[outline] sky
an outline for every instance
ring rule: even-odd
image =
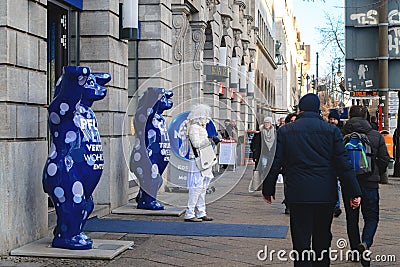
[[[294,13],[297,19],[297,25],[300,30],[302,40],[307,46],[307,44],[311,45],[311,66],[310,75],[315,74],[316,66],[316,52],[319,52],[319,75],[331,72],[331,63],[332,59],[328,53],[322,51],[322,46],[319,44],[321,36],[317,28],[326,26],[327,22],[324,11],[330,14],[331,18],[337,18],[342,17],[344,21],[344,0],[324,0],[314,0],[314,2],[305,0],[293,0],[294,9]]]

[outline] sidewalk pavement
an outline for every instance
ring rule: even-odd
[[[143,267],[166,266],[294,266],[292,261],[279,261],[276,252],[273,256],[273,260],[268,259],[264,261],[259,260],[257,256],[258,252],[268,246],[268,253],[272,251],[285,250],[289,254],[291,246],[290,228],[286,238],[282,239],[231,237],[177,236],[165,235],[153,235],[93,232],[88,234],[93,238],[127,240],[136,242],[133,249],[126,251],[111,261],[16,257],[6,257],[0,260],[0,266],[139,266]],[[272,205],[266,204],[263,200],[260,192],[248,193],[247,189],[251,178],[252,167],[248,167],[242,175],[240,169],[235,172],[230,172],[228,177],[242,176],[239,182],[231,191],[218,200],[206,206],[208,215],[214,217],[214,222],[201,222],[203,223],[256,224],[283,225],[289,225],[289,215],[282,214],[285,206],[281,203],[283,199],[283,185],[278,183],[276,199]],[[400,229],[399,225],[400,211],[398,198],[400,191],[400,178],[390,178],[388,185],[381,185],[380,193],[381,199],[380,221],[372,250],[372,257],[379,255],[387,258],[394,254],[398,262],[372,262],[370,266],[400,266],[400,250],[398,246],[400,242]],[[333,219],[332,230],[333,237],[332,244],[332,249],[338,249],[337,243],[340,238],[347,240],[345,215],[343,211],[342,216]],[[183,217],[136,215],[121,215],[111,214],[104,217],[113,219],[140,220],[183,221]],[[358,263],[337,260],[330,263],[334,266],[362,266]],[[216,186],[216,192],[221,189]],[[288,259],[288,254],[282,256]],[[340,257],[340,250],[336,255]],[[208,193],[206,198],[211,197]]]

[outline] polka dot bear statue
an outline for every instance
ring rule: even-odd
[[[165,123],[165,119],[162,115],[163,111],[172,108],[173,103],[170,99],[173,95],[173,91],[162,88],[149,87],[144,93],[139,100],[134,121],[135,137],[135,141],[130,160],[130,169],[138,179],[140,184],[139,192],[136,198],[138,209],[157,210],[163,210],[164,206],[156,200],[157,194],[159,189],[162,184],[162,178],[161,176],[169,161],[170,151],[170,145],[168,133]]]
[[[82,229],[88,217],[94,209],[92,194],[100,179],[104,164],[103,151],[95,115],[91,107],[93,102],[105,98],[107,90],[104,85],[111,80],[111,75],[107,73],[91,73],[88,67],[65,66],[63,70],[63,74],[57,82],[54,97],[48,108],[48,123],[51,134],[51,143],[48,158],[44,168],[42,181],[44,190],[50,197],[56,210],[57,218],[57,224],[54,230],[54,238],[52,242],[53,247],[77,250],[92,249],[92,240],[83,233]]]

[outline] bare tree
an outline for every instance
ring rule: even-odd
[[[340,57],[340,58],[344,57],[345,53],[345,28],[343,20],[344,19],[340,17],[336,18],[330,17],[332,16],[325,12],[326,25],[323,27],[317,28],[321,35],[320,42],[323,46],[323,50],[327,50],[332,54],[337,55],[334,57]]]

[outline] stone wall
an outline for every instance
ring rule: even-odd
[[[44,163],[47,156],[47,113],[44,106],[47,100],[46,67],[47,52],[46,39],[47,35],[46,28],[46,1],[21,0],[17,1],[8,0],[0,2],[0,118],[2,125],[0,132],[0,183],[0,215],[0,255],[6,255],[12,249],[37,239],[47,233],[47,197],[43,191],[41,180]]]
[[[99,1],[84,1],[81,16],[81,65],[90,67],[93,72],[108,72],[112,74],[112,79],[107,85],[107,96],[102,100],[94,103],[93,107],[98,121],[98,126],[101,137],[104,152],[105,164],[102,177],[93,194],[95,204],[109,204],[111,209],[121,206],[127,203],[128,199],[128,166],[123,151],[124,146],[123,143],[124,137],[127,133],[128,125],[125,115],[128,104],[128,43],[119,39],[119,1],[97,0]]]

